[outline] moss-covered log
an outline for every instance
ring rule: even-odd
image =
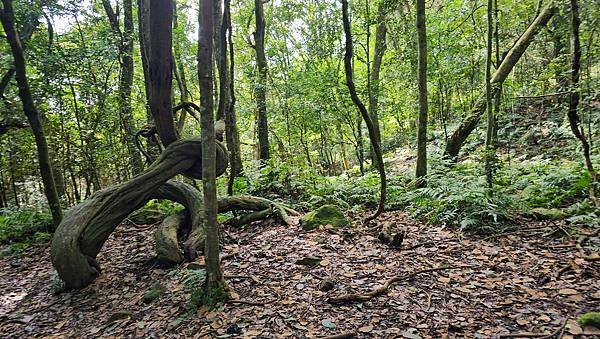
[[[68,288],[78,288],[88,285],[100,272],[100,267],[96,260],[96,256],[109,236],[127,215],[143,206],[150,199],[154,197],[167,197],[176,189],[168,185],[161,190],[161,186],[176,175],[181,173],[193,178],[200,178],[202,165],[201,160],[200,138],[192,138],[174,142],[166,148],[158,160],[153,163],[146,171],[127,182],[96,192],[93,196],[72,208],[65,217],[57,229],[52,240],[51,257],[53,265]],[[217,175],[223,174],[227,166],[227,151],[221,143],[217,143]]]

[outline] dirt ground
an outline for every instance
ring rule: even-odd
[[[370,338],[490,338],[510,335],[527,337],[549,335],[556,337],[600,337],[598,329],[592,327],[580,328],[574,320],[587,311],[600,311],[600,268],[597,261],[585,260],[576,247],[578,240],[562,237],[570,226],[563,223],[531,223],[522,231],[490,238],[476,237],[438,227],[417,223],[401,212],[385,213],[378,221],[407,233],[401,250],[380,243],[375,236],[362,232],[325,228],[310,232],[269,222],[256,223],[242,230],[226,228],[224,233],[223,266],[226,279],[237,300],[211,311],[201,308],[193,314],[188,311],[189,292],[185,287],[185,273],[202,266],[202,261],[167,270],[152,263],[153,244],[152,227],[145,225],[121,225],[108,241],[98,258],[104,272],[92,285],[80,291],[55,294],[56,276],[50,263],[48,245],[34,247],[19,255],[0,259],[0,337],[137,337],[160,338],[168,337],[213,338],[243,337],[254,338],[311,338],[345,334],[349,337]],[[382,285],[387,279],[425,269],[446,266],[461,267],[422,273],[393,284],[387,292],[366,301],[331,304],[329,299],[349,293],[366,292]],[[166,293],[150,303],[144,303],[144,294],[157,282],[166,286]],[[297,260],[316,255],[321,260],[314,266],[299,265]],[[596,235],[587,241],[585,251],[590,254],[600,241]],[[579,229],[587,234],[595,230]]]

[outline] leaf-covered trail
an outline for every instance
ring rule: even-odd
[[[550,237],[541,237],[538,232],[524,232],[485,240],[463,235],[457,232],[416,223],[401,213],[387,213],[378,221],[406,229],[405,248],[423,243],[411,250],[395,250],[381,244],[372,236],[358,234],[354,236],[342,230],[323,229],[307,233],[270,223],[257,224],[244,230],[226,229],[224,254],[237,253],[224,261],[224,271],[229,284],[242,302],[226,304],[221,310],[207,312],[203,310],[196,317],[186,317],[188,296],[178,275],[145,263],[153,254],[151,228],[126,225],[120,227],[107,243],[99,258],[105,272],[92,285],[76,293],[52,294],[53,272],[46,247],[33,248],[20,256],[0,259],[0,337],[21,337],[63,335],[70,337],[106,336],[183,337],[317,337],[354,332],[358,337],[405,338],[480,337],[496,337],[502,334],[526,332],[576,334],[583,330],[573,322],[583,312],[600,309],[600,271],[598,265],[582,259],[572,242]],[[328,298],[346,293],[366,291],[377,287],[390,277],[442,265],[470,265],[470,268],[425,273],[393,285],[387,293],[361,303],[330,305]],[[143,303],[143,295],[153,284],[164,283],[168,292],[150,304]],[[296,264],[297,260],[309,256],[322,257],[318,266],[310,267]],[[598,247],[598,237],[587,242]],[[558,225],[549,225],[549,229],[561,231]]]

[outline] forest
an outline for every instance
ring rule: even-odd
[[[381,338],[600,338],[600,104],[600,7],[596,0],[233,0],[0,0],[0,337]]]

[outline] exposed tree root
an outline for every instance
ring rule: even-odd
[[[174,176],[181,173],[193,178],[201,177],[200,138],[191,138],[174,142],[167,147],[158,160],[143,173],[124,183],[96,192],[93,196],[72,208],[61,222],[53,237],[51,251],[52,262],[60,277],[64,281],[67,288],[78,288],[86,286],[100,274],[100,267],[96,260],[97,255],[112,232],[130,213],[140,208],[150,199],[170,196],[177,201],[187,201],[178,194],[189,190],[185,184],[167,183]],[[217,153],[217,172],[223,173],[227,166],[227,152],[223,145],[218,142]],[[193,223],[191,236],[194,236],[194,230],[200,229],[199,224]],[[183,246],[188,248],[190,253],[196,253],[187,246]],[[190,208],[195,206],[190,201]],[[192,219],[197,217],[192,213]]]
[[[185,260],[191,261],[197,256],[197,252],[202,250],[202,245],[205,240],[204,228],[196,226],[201,224],[202,212],[202,198],[200,193],[192,188],[188,191],[184,190],[185,187],[178,187],[178,192],[173,192],[174,188],[162,189],[162,197],[186,205],[187,218],[177,217],[167,217],[159,226],[155,234],[157,257],[162,264],[173,265],[181,263]],[[279,217],[288,227],[293,222],[288,213],[297,216],[298,212],[270,200],[253,196],[222,197],[218,201],[218,213],[233,211],[253,211],[232,221],[236,227],[273,216]],[[174,235],[186,234],[190,228],[191,223],[191,232],[183,244],[183,250],[178,242],[173,239]],[[191,215],[196,216],[193,220],[189,221]]]
[[[436,271],[471,268],[475,266],[467,265],[461,266],[449,266],[426,269],[403,275],[396,276],[387,280],[382,286],[365,293],[356,293],[348,294],[336,297],[332,297],[328,299],[328,302],[332,304],[341,304],[345,303],[367,301],[388,291],[393,284],[398,282],[408,280],[420,274],[432,272]]]
[[[184,222],[186,217],[184,213],[178,213],[178,214],[167,216],[154,232],[155,245],[156,253],[158,262],[164,265],[173,265],[184,262],[183,252],[179,249],[177,232],[179,228]]]
[[[502,338],[536,338],[547,339],[556,337],[561,338],[564,331],[566,324],[565,320],[556,330],[549,334],[542,333],[538,333],[524,332],[518,333],[500,334],[499,337]]]

